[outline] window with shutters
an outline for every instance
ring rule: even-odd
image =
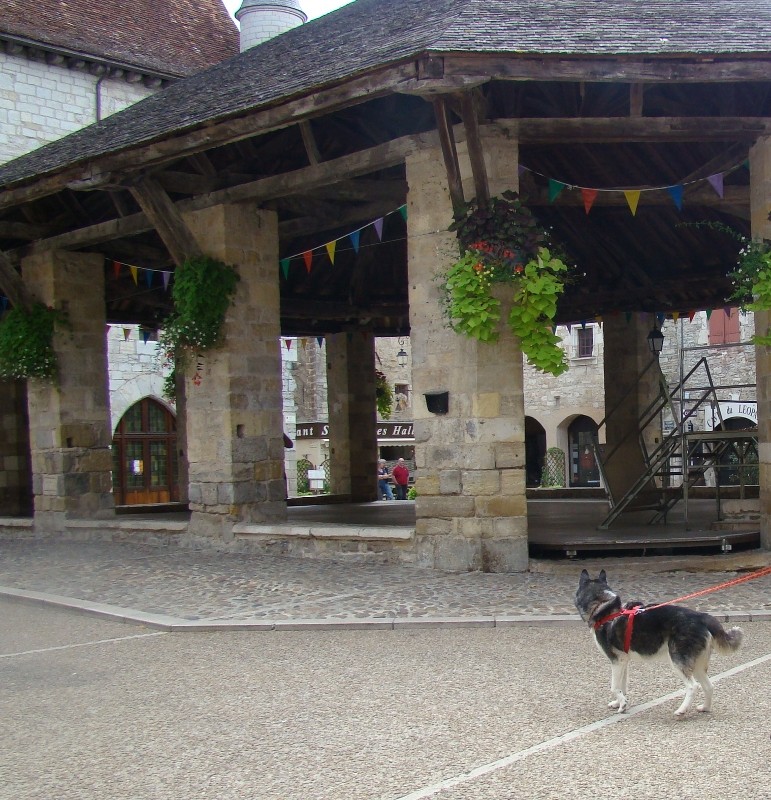
[[[709,345],[715,345],[737,343],[740,341],[740,335],[739,312],[738,308],[714,309],[709,319]]]

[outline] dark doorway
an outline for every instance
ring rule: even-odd
[[[175,502],[179,500],[176,422],[174,415],[160,403],[150,398],[144,398],[128,409],[118,425],[113,440],[113,487],[116,505],[154,504]]]
[[[582,415],[573,420],[569,427],[568,432],[570,459],[570,485],[577,487],[596,487],[600,485],[599,469],[595,458],[594,445],[597,440],[597,425],[591,418]]]
[[[542,425],[532,417],[525,416],[525,446],[526,468],[526,487],[532,487],[540,486],[546,451],[546,434]]]

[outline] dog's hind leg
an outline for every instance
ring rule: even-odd
[[[628,702],[626,697],[628,681],[628,671],[629,659],[626,655],[625,657],[617,657],[611,664],[612,671],[611,678],[611,692],[614,698],[608,704],[610,708],[617,709],[618,713],[625,713]]]
[[[681,704],[674,714],[677,717],[681,717],[686,714],[692,703],[695,692],[697,688],[697,683],[693,676],[695,671],[692,666],[675,657],[671,652],[670,646],[670,656],[672,665],[684,682],[686,688],[685,695]]]
[[[704,700],[701,704],[697,705],[697,710],[701,712],[709,712],[711,709],[713,694],[713,686],[707,674],[711,652],[711,641],[705,650],[697,659],[693,669],[694,678],[698,681],[702,688],[704,695]]]

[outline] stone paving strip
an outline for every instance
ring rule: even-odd
[[[24,602],[46,603],[165,630],[282,630],[347,628],[380,629],[452,625],[499,626],[531,622],[565,624],[578,620],[572,601],[580,570],[585,566],[596,574],[601,564],[607,571],[610,584],[625,599],[652,603],[675,598],[727,581],[771,562],[771,552],[656,562],[652,559],[605,559],[601,561],[537,562],[529,573],[495,574],[477,572],[450,574],[410,566],[316,560],[123,543],[59,542],[50,539],[0,540],[0,596]],[[689,606],[712,612],[724,619],[771,619],[771,575],[692,600]]]

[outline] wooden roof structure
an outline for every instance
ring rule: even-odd
[[[121,113],[0,167],[0,249],[6,253],[4,281],[26,252],[55,248],[89,250],[106,255],[108,321],[159,324],[169,309],[169,296],[155,270],[172,272],[186,244],[173,245],[174,230],[160,239],[155,226],[172,224],[179,212],[229,201],[253,200],[278,212],[281,259],[282,333],[318,336],[364,322],[381,336],[408,332],[406,229],[399,208],[406,202],[405,157],[423,148],[444,145],[451,191],[460,191],[453,177],[452,143],[465,139],[470,147],[478,194],[485,191],[479,142],[487,136],[516,137],[520,145],[521,195],[565,247],[578,269],[560,307],[560,321],[578,321],[625,311],[678,312],[723,306],[731,289],[726,275],[736,260],[737,242],[722,232],[688,223],[718,222],[746,235],[749,231],[748,150],[757,138],[771,134],[771,2],[767,0],[609,0],[602,5],[586,0],[359,0],[177,83]],[[112,261],[144,268],[151,280],[134,282],[128,270],[114,271]],[[325,243],[337,242],[334,263],[325,252]],[[347,234],[361,229],[357,249]],[[313,251],[310,269],[301,254]],[[371,224],[383,217],[383,231]]]

